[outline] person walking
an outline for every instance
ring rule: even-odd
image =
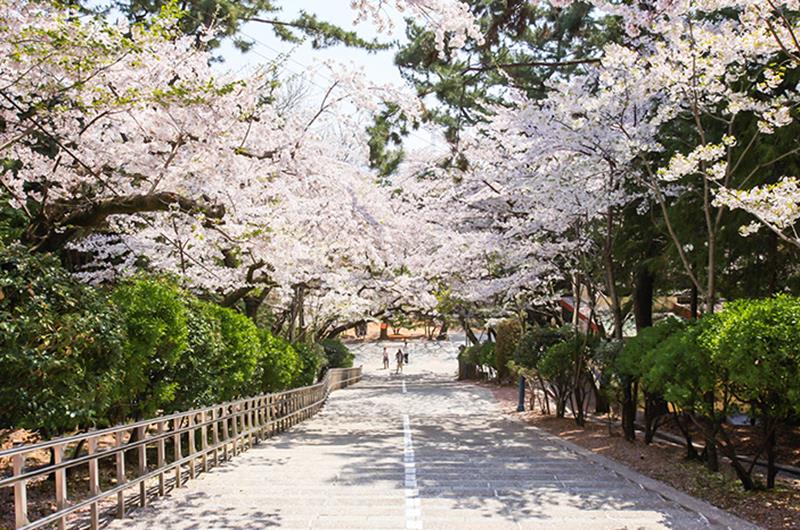
[[[389,369],[390,362],[389,360],[389,356],[387,347],[383,347],[383,368],[385,369]]]
[[[396,360],[397,364],[396,373],[402,373],[403,371],[404,358],[403,353],[401,349],[398,349],[397,353],[396,354]]]
[[[409,362],[409,355],[408,344],[407,340],[404,340],[404,345],[403,349],[404,353],[404,364],[408,364]]]

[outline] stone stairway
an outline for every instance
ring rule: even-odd
[[[113,528],[154,529],[249,529],[278,528],[301,529],[524,529],[755,528],[735,517],[532,427],[499,416],[491,394],[483,388],[453,382],[449,374],[429,370],[430,365],[417,360],[400,376],[367,367],[365,381],[333,395],[322,413],[251,450],[182,488],[166,499],[113,524]]]

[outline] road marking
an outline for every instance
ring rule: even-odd
[[[406,382],[404,378],[402,381],[402,393],[405,394],[407,393]]]
[[[416,475],[416,468],[412,437],[410,425],[410,420],[408,415],[403,415],[404,444],[404,477],[405,509],[406,529],[422,530],[422,519],[420,499]],[[406,393],[405,381],[403,379],[403,393]]]

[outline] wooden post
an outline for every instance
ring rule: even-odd
[[[117,485],[121,485],[126,483],[125,468],[125,451],[118,451],[116,454],[116,475]],[[117,518],[125,518],[124,492],[120,490],[117,494]],[[119,431],[115,433],[115,447],[118,449],[123,447],[123,431]]]
[[[212,440],[214,447],[213,458],[215,467],[219,465],[219,428],[218,430],[219,422],[219,416],[218,412],[222,409],[214,408],[211,412],[213,424],[212,425]]]
[[[181,417],[173,419],[173,430],[175,433],[173,437],[174,441],[174,461],[177,462],[182,459],[181,436],[179,432],[181,424]],[[175,488],[181,488],[181,468],[180,464],[176,464],[175,471]]]
[[[208,443],[207,439],[208,433],[207,424],[206,426],[207,419],[207,415],[205,410],[200,413],[201,429],[201,440],[202,462],[202,466],[203,472],[208,472],[208,456],[207,452]]]
[[[188,414],[187,419],[189,429],[188,433],[188,456],[192,457],[189,459],[189,479],[195,479],[195,472],[196,474],[195,466],[196,462],[193,456],[196,452],[196,428],[194,427],[195,423],[195,414]]]
[[[268,394],[265,399],[266,399],[266,410],[265,408],[266,414],[266,436],[271,437],[273,433],[272,428],[272,395]]]
[[[54,472],[55,483],[56,509],[59,511],[66,508],[67,496],[66,469],[62,468]],[[57,466],[63,462],[65,449],[65,445],[61,444],[53,448],[54,452],[54,462]],[[66,526],[66,518],[63,516],[58,519],[58,530],[65,530]]]
[[[229,406],[222,407],[222,423],[223,445],[223,457],[225,461],[229,461],[228,449],[229,433],[228,418],[228,414]]]
[[[254,446],[254,406],[255,400],[250,399],[247,403],[247,419],[248,439],[249,447],[251,450]]]
[[[146,443],[143,443],[138,448],[138,471],[140,477],[147,473],[147,458]],[[147,503],[146,492],[146,484],[144,480],[139,483],[139,497],[140,495],[139,503],[141,507],[146,507]],[[146,427],[142,426],[137,428],[137,437],[142,443],[146,438],[147,434]]]
[[[232,406],[232,413],[233,441],[233,454],[234,458],[237,454],[239,434],[239,420],[241,412],[241,405],[242,404],[238,403]]]
[[[93,458],[88,462],[89,472],[89,480],[90,496],[93,497],[100,495],[98,462],[98,458]],[[98,504],[96,501],[91,503],[90,508],[90,524],[92,530],[99,530],[99,511]],[[89,455],[94,455],[97,451],[97,443],[98,441],[96,437],[90,437],[87,442],[87,451]]]
[[[157,462],[158,468],[162,470],[158,476],[159,482],[159,486],[158,488],[160,497],[165,495],[165,476],[163,470],[165,463],[165,438],[160,437],[157,446]],[[163,435],[166,430],[166,422],[160,421],[157,425],[157,429],[159,436]]]
[[[22,480],[14,484],[15,527],[20,528],[24,526],[28,523],[27,508],[27,481]],[[23,474],[25,469],[25,457],[24,453],[13,455],[13,474],[16,476]]]

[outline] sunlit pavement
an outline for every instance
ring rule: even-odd
[[[189,483],[187,487],[147,509],[132,513],[130,519],[114,522],[112,528],[238,529],[277,528],[397,529],[402,528],[451,529],[487,529],[755,528],[732,516],[538,430],[503,417],[488,390],[455,381],[457,343],[422,343],[409,341],[410,361],[402,374],[395,374],[394,352],[403,342],[389,342],[391,369],[382,369],[382,342],[353,346],[366,373],[363,383],[333,394],[323,413]]]

